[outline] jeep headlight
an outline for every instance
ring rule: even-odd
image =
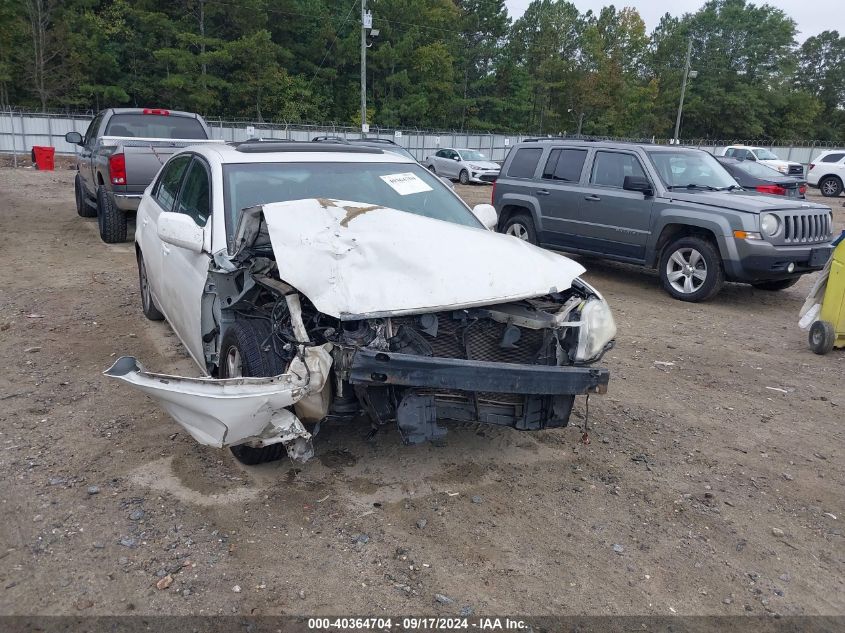
[[[760,219],[760,227],[763,234],[768,237],[772,237],[778,233],[780,223],[776,215],[767,213],[762,215]]]
[[[575,357],[575,361],[588,361],[599,355],[605,347],[614,337],[616,333],[616,325],[609,306],[605,300],[594,297],[588,300],[582,309],[580,333]]]

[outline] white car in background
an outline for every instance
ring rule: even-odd
[[[807,178],[808,184],[818,188],[824,197],[837,197],[842,193],[845,180],[845,151],[841,150],[825,151],[814,159],[809,166]]]
[[[151,320],[167,320],[205,376],[196,378],[146,372],[133,356],[120,358],[106,373],[154,397],[200,444],[229,448],[242,463],[254,464],[288,455],[303,462],[312,455],[311,437],[326,417],[350,422],[364,411],[375,429],[394,422],[406,444],[439,439],[447,430],[437,422],[444,419],[536,430],[567,425],[576,394],[604,393],[610,374],[595,364],[611,346],[616,329],[610,309],[600,294],[578,278],[585,271],[579,263],[495,231],[496,209],[486,204],[471,209],[437,177],[411,158],[380,149],[328,143],[247,142],[236,146],[191,146],[171,157],[145,192],[138,209],[135,239],[143,313]]]
[[[730,157],[740,160],[745,160],[754,161],[772,168],[785,175],[800,177],[804,177],[804,168],[802,164],[797,162],[782,160],[773,152],[767,148],[755,146],[735,145],[727,147],[723,153],[723,156]]]
[[[434,173],[442,177],[458,180],[461,184],[476,183],[493,183],[499,177],[500,165],[490,160],[483,154],[475,150],[450,148],[442,148],[433,155],[426,157],[422,164]]]

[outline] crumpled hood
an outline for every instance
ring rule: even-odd
[[[307,199],[267,204],[261,207],[281,278],[306,296],[321,313],[344,319],[419,313],[508,302],[565,290],[586,270],[578,263],[510,236],[429,218],[407,212],[355,202],[320,199]]]
[[[757,213],[780,210],[801,211],[831,211],[830,207],[824,205],[806,201],[789,199],[783,196],[771,196],[745,191],[707,191],[703,190],[693,191],[676,191],[667,192],[667,196],[671,199],[698,204],[708,205],[751,213]]]

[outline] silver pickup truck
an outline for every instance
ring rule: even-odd
[[[65,135],[66,142],[81,146],[77,156],[77,175],[75,179],[75,192],[77,212],[81,217],[97,217],[101,239],[109,244],[127,240],[127,214],[136,211],[144,191],[170,155],[184,147],[200,143],[221,142],[211,140],[208,126],[198,114],[154,108],[114,108],[101,111],[90,124],[84,137],[77,132],[71,132]]]

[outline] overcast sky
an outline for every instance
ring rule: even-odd
[[[845,30],[845,0],[767,0],[766,2],[760,1],[752,4],[767,4],[781,9],[797,23],[798,35],[796,39],[800,42],[825,30]],[[597,13],[604,6],[612,4],[618,9],[627,6],[636,8],[644,20],[648,31],[652,31],[666,12],[679,16],[687,12],[694,12],[703,5],[705,0],[571,0],[583,14],[590,9]],[[531,0],[505,0],[509,13],[513,19],[521,17]]]

